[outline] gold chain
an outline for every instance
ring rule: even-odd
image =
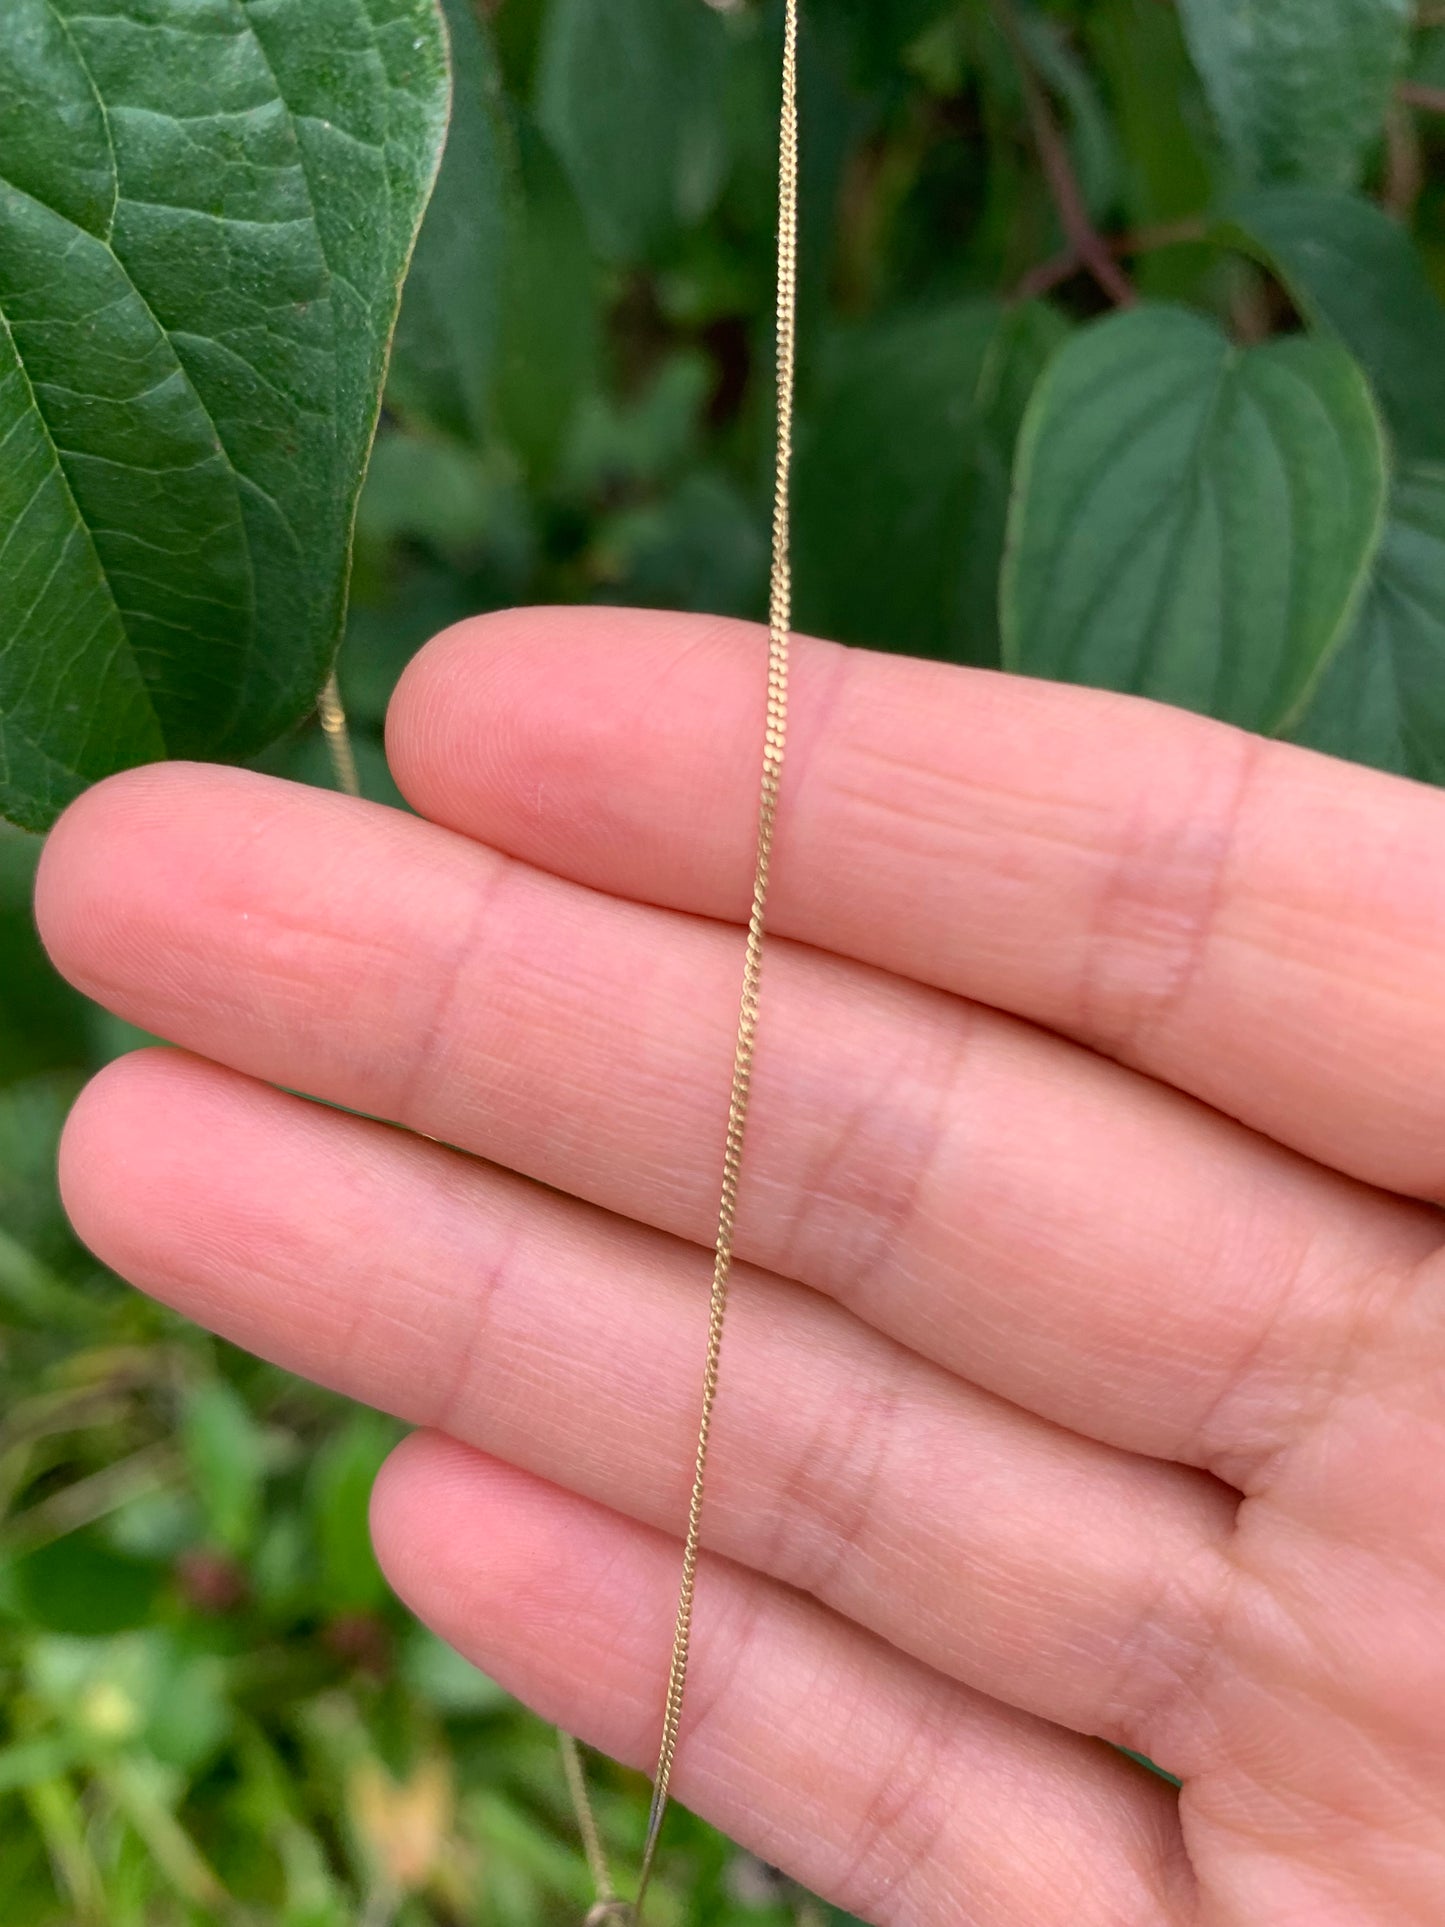
[[[637,1927],[655,1862],[676,1761],[690,1655],[709,1447],[718,1388],[752,1072],[758,1027],[766,908],[785,747],[791,616],[790,497],[796,340],[798,187],[797,49],[799,0],[786,0],[780,138],[776,337],[777,423],[769,619],[767,698],[753,891],[747,934],[725,1143],[697,1444],[661,1738],[636,1899],[620,1900],[613,1886],[577,1743],[569,1734],[559,1733],[564,1772],[596,1894],[585,1927]],[[322,690],[317,706],[338,787],[354,797],[362,792],[338,682],[333,674]],[[818,1916],[805,1905],[803,1923]]]
[[[653,1871],[676,1761],[690,1655],[710,1436],[718,1388],[750,1089],[758,1026],[766,909],[786,735],[791,606],[790,493],[797,317],[798,143],[797,90],[798,0],[786,0],[780,133],[776,340],[777,370],[777,426],[769,624],[767,702],[752,905],[748,925],[725,1143],[700,1414],[674,1635],[659,1750],[636,1900],[630,1905],[615,1898],[598,1841],[598,1831],[573,1743],[562,1742],[579,1825],[597,1883],[598,1901],[587,1920],[595,1926],[609,1920],[638,1922]]]

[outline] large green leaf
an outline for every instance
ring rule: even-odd
[[[551,0],[540,53],[539,116],[570,176],[598,250],[612,258],[631,262],[648,256],[679,227],[697,221],[708,211],[722,184],[725,166],[725,76],[728,36],[719,13],[696,0]]]
[[[800,440],[795,491],[796,578],[799,622],[807,628],[865,646],[973,662],[997,661],[996,601],[1014,440],[1033,381],[1063,326],[1042,306],[1010,312],[980,300],[882,326],[839,343]]]
[[[1370,590],[1353,632],[1329,668],[1298,729],[1297,739],[1327,751],[1439,783],[1445,781],[1445,466],[1419,464],[1407,468],[1396,481],[1386,533]]]
[[[421,417],[454,434],[481,440],[491,424],[491,394],[500,324],[502,283],[517,186],[496,54],[471,0],[443,0],[452,49],[453,107],[444,157],[407,279],[394,345],[388,397],[402,413]]]
[[[90,779],[162,754],[238,755],[256,748],[306,711],[339,639],[352,512],[371,436],[398,293],[439,152],[447,95],[444,35],[432,0],[5,0],[0,30],[0,562],[0,811],[40,828]]]
[[[1369,375],[1398,449],[1410,457],[1445,458],[1445,308],[1427,280],[1421,259],[1404,229],[1374,204],[1353,195],[1300,185],[1263,189],[1236,199],[1225,210],[1223,232],[1263,259],[1279,277],[1308,320],[1337,334]]]
[[[1281,727],[1305,698],[1355,614],[1380,538],[1386,489],[1384,438],[1364,376],[1337,344],[1296,338],[1241,351],[1210,321],[1176,308],[1143,307],[1092,326],[1063,348],[1035,394],[1021,442],[1004,579],[1002,616],[1006,662],[1031,673],[1139,692],[1264,730]]]
[[[1340,187],[1358,181],[1370,143],[1379,136],[1390,93],[1405,61],[1413,0],[1179,0],[1185,32],[1226,141],[1242,177],[1250,183],[1297,178]]]

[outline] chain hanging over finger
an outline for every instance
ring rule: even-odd
[[[639,1922],[654,1867],[676,1762],[690,1655],[711,1427],[718,1389],[752,1072],[760,1014],[760,989],[768,892],[786,739],[791,606],[790,501],[796,342],[799,140],[797,102],[798,0],[786,0],[780,121],[776,331],[777,421],[767,668],[767,696],[752,902],[747,932],[726,1133],[697,1443],[660,1745],[636,1898],[631,1904],[615,1896],[575,1741],[563,1735],[564,1766],[598,1897],[585,1926]]]

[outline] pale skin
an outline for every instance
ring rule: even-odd
[[[752,1115],[678,1794],[808,1886],[881,1927],[1432,1927],[1445,1918],[1445,969],[1445,795],[1140,702],[799,642]],[[110,780],[71,808],[46,849],[38,914],[58,964],[88,994],[182,1048],[127,1057],[88,1087],[65,1135],[62,1184],[80,1235],[119,1274],[241,1344],[416,1424],[376,1488],[374,1538],[393,1585],[423,1619],[541,1713],[638,1767],[655,1751],[692,1449],[760,756],[764,643],[755,629],[701,618],[536,610],[464,624],[423,651],[397,692],[387,734],[395,776],[422,820],[242,772],[169,765]],[[1105,1744],[1142,1751],[1183,1779],[1181,1794]],[[298,1090],[406,1128],[310,1105]]]

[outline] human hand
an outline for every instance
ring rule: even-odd
[[[799,643],[755,1089],[678,1789],[685,1801],[843,1907],[891,1927],[1402,1927],[1445,1919],[1445,1226],[1445,796],[1127,699]],[[144,1051],[109,1068],[80,1099],[63,1149],[63,1190],[81,1236],[119,1273],[239,1343],[422,1426],[382,1472],[373,1513],[379,1556],[406,1601],[537,1710],[637,1766],[653,1760],[693,1442],[754,817],[763,682],[757,632],[711,620],[598,611],[490,617],[440,638],[404,677],[389,725],[393,768],[424,821],[241,772],[170,765],[111,780],[76,803],[50,839],[38,893],[42,930],[61,969],[88,994],[197,1055]],[[1180,1794],[1100,1741],[1141,1751],[1182,1778]],[[299,1089],[425,1135],[308,1104]]]

